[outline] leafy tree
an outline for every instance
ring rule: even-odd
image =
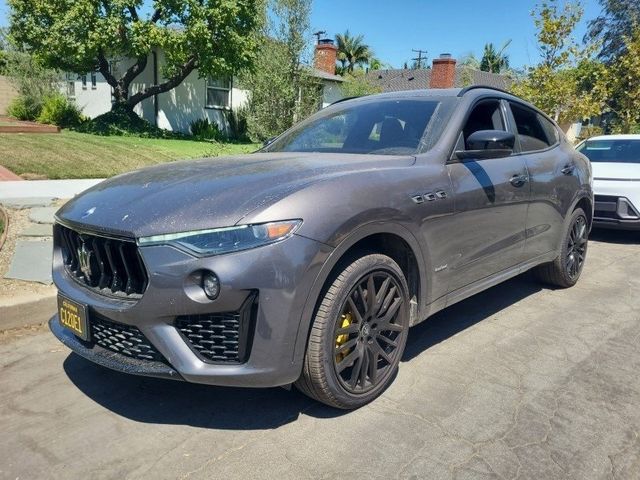
[[[292,126],[294,122],[307,116],[316,110],[320,105],[321,86],[304,66],[307,53],[307,39],[309,35],[311,0],[271,0],[269,7],[270,14],[264,24],[260,37],[261,49],[253,69],[242,72],[240,76],[241,85],[251,91],[246,111],[246,119],[249,136],[256,141],[262,141],[277,135]]]
[[[590,21],[588,25],[588,30],[584,40],[599,41],[601,46],[599,57],[606,61],[610,62],[625,51],[626,46],[625,37],[632,35],[635,24],[640,24],[640,2],[637,0],[598,0],[602,7],[602,13],[596,18]]]
[[[6,72],[8,57],[8,51],[9,47],[7,38],[6,29],[1,27],[0,28],[0,75],[4,75]]]
[[[365,72],[359,68],[352,73],[345,75],[345,81],[341,86],[342,94],[347,98],[364,96],[378,93],[382,93],[382,89],[367,79]]]
[[[509,68],[509,59],[508,55],[504,53],[510,44],[511,40],[506,41],[500,49],[501,50],[496,50],[492,42],[485,44],[483,56],[480,63],[480,70],[493,73],[499,73],[504,70]]]
[[[541,58],[540,64],[528,68],[525,78],[513,85],[512,89],[514,93],[530,101],[562,124],[602,113],[607,96],[607,70],[604,65],[593,60],[594,46],[579,47],[573,40],[573,33],[583,14],[582,8],[577,3],[566,3],[561,9],[555,0],[548,0],[539,5],[532,14],[537,30],[536,36]]]
[[[622,48],[623,53],[618,56],[615,62],[610,65],[610,74],[608,78],[608,83],[611,93],[611,97],[608,105],[611,111],[615,114],[614,125],[615,130],[621,133],[640,133],[640,25],[636,25],[629,35],[622,36],[623,43]]]
[[[368,64],[373,56],[373,53],[368,45],[365,44],[363,35],[352,36],[348,30],[343,34],[336,35],[336,42],[338,49],[338,60],[341,64],[341,71],[347,73],[351,73],[356,66],[362,66]]]
[[[474,70],[480,70],[481,63],[476,57],[473,52],[469,52],[469,53],[463,56],[459,61],[459,65],[463,67],[467,67]]]
[[[368,67],[371,70],[377,70],[388,69],[389,65],[385,63],[381,60],[379,58],[373,57],[369,60]]]
[[[9,0],[11,36],[21,48],[35,56],[44,66],[82,74],[95,69],[99,71],[113,89],[115,101],[114,109],[132,110],[135,105],[146,98],[173,89],[197,68],[201,77],[229,75],[252,64],[257,48],[256,36],[252,34],[257,27],[263,0],[154,0],[148,15],[145,0],[60,0],[52,1],[30,0]],[[160,83],[146,86],[133,94],[129,86],[146,68],[151,52],[157,48],[164,52],[163,79]],[[134,62],[121,74],[110,68],[110,59],[132,58]]]

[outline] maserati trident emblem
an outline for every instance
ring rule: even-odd
[[[86,244],[83,242],[81,247],[77,249],[79,264],[80,269],[84,276],[87,281],[89,281],[91,277],[92,273],[91,268],[91,260],[92,252],[86,248]]]

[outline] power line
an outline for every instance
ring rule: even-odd
[[[416,49],[412,49],[412,51],[417,53],[418,54],[417,58],[413,58],[412,60],[416,62],[417,66],[418,69],[422,68],[422,62],[428,58],[427,55],[428,51],[424,50]]]

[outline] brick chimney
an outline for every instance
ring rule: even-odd
[[[336,74],[337,47],[332,39],[320,39],[315,47],[314,66],[317,69],[332,75]]]
[[[449,54],[445,53],[440,55],[440,57],[433,60],[433,65],[431,75],[430,88],[453,88],[455,84],[456,66],[456,60]]]

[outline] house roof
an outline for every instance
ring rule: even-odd
[[[319,79],[337,82],[343,82],[346,80],[342,76],[330,74],[322,70],[315,68],[308,68],[312,76]]]
[[[370,82],[380,87],[385,92],[392,92],[409,90],[428,89],[430,85],[432,69],[392,69],[390,70],[374,70],[367,72],[366,77]],[[461,88],[474,85],[483,85],[506,90],[512,82],[511,78],[507,76],[493,73],[476,70],[468,67],[456,67],[455,88]]]

